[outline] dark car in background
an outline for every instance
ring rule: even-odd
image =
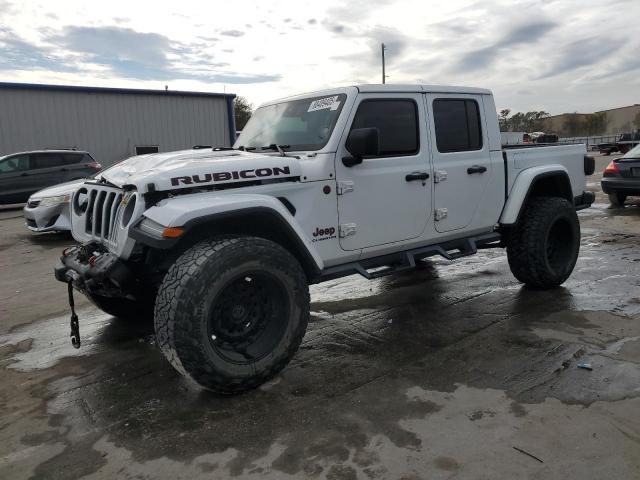
[[[637,145],[620,158],[617,158],[611,161],[604,171],[601,183],[603,193],[608,194],[611,205],[622,206],[628,196],[640,196],[640,145]]]
[[[100,164],[95,161],[88,152],[71,150],[40,150],[34,151],[17,153],[0,157],[0,204],[22,203],[27,201],[30,195],[44,188],[58,184],[88,177],[94,174],[102,168]]]
[[[640,143],[640,129],[634,133],[626,133],[622,134],[613,142],[607,142],[598,144],[598,149],[601,154],[608,155],[615,152],[619,152],[625,154]]]

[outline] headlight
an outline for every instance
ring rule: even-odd
[[[151,236],[160,239],[165,238],[178,238],[184,233],[184,229],[181,227],[166,227],[157,222],[145,217],[139,224],[137,228],[141,231],[146,233]]]
[[[66,195],[55,196],[49,197],[45,197],[40,200],[40,206],[51,206],[63,203],[69,203],[71,197],[72,196],[68,194]]]
[[[154,237],[158,238],[162,238],[163,234],[164,226],[157,222],[145,217],[139,224],[138,227],[140,230]]]

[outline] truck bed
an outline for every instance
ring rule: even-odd
[[[568,174],[574,196],[580,195],[584,191],[586,182],[584,158],[587,152],[585,144],[577,143],[573,144],[535,144],[503,147],[503,153],[507,178],[507,192],[511,192],[513,186],[519,174],[530,167],[547,167],[552,168],[559,165],[565,168]]]

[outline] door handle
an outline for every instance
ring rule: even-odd
[[[61,170],[59,171],[66,172],[69,170],[67,168],[61,168]]]
[[[429,178],[429,174],[426,172],[413,172],[407,175],[406,174],[405,179],[407,182],[420,180],[424,181]]]
[[[25,172],[26,173],[23,173],[19,176],[24,177],[29,176],[29,174]]]
[[[475,165],[473,166],[468,168],[467,171],[468,174],[483,173],[487,171],[487,168],[484,166],[479,165]]]

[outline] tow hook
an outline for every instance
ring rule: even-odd
[[[75,311],[72,282],[70,280],[68,283],[68,291],[69,305],[71,310],[70,327],[71,331],[70,335],[72,344],[74,348],[79,349],[81,345],[81,342],[79,328],[79,322],[78,317]]]

